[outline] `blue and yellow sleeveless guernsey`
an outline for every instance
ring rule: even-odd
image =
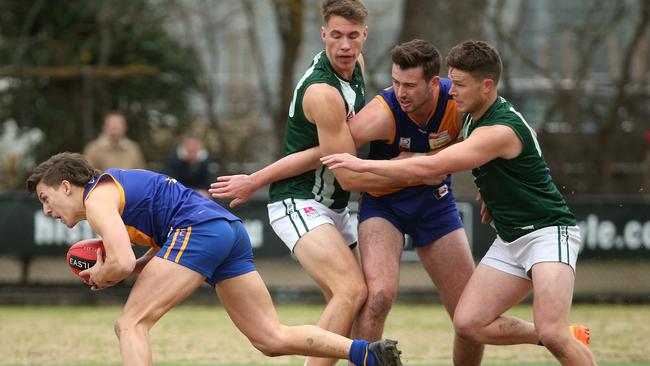
[[[510,127],[522,142],[523,149],[520,155],[512,159],[504,159],[498,158],[472,170],[478,188],[492,218],[498,234],[504,241],[510,242],[534,230],[551,226],[576,226],[576,220],[552,179],[535,134],[520,113],[515,110],[511,103],[502,97],[498,97],[491,107],[476,121],[472,120],[471,115],[467,114],[464,119],[463,135],[466,139],[476,128],[485,126],[502,125]]]
[[[351,80],[345,80],[336,74],[324,52],[322,51],[315,56],[311,65],[298,82],[290,105],[284,143],[284,156],[294,153],[319,145],[316,125],[308,121],[304,114],[302,102],[306,89],[313,84],[324,83],[332,86],[337,89],[343,98],[348,120],[365,105],[364,94],[364,81],[360,65],[357,61]],[[269,190],[270,202],[281,201],[288,198],[313,199],[333,209],[338,209],[346,207],[349,199],[349,192],[342,189],[332,173],[324,165],[317,169],[309,171],[300,175],[272,183]]]
[[[392,87],[387,88],[374,98],[382,103],[393,118],[395,134],[390,141],[371,141],[368,159],[375,160],[388,160],[394,158],[404,151],[419,153],[426,153],[432,150],[444,147],[456,140],[460,131],[457,118],[456,102],[449,93],[451,83],[449,79],[440,78],[437,100],[429,115],[426,127],[421,127],[415,123],[408,113],[402,110]],[[369,192],[374,196],[380,196],[390,193],[394,193],[400,189],[395,189],[390,191],[380,192]],[[427,188],[427,186],[418,186],[401,189],[414,192]],[[451,179],[449,177],[442,183],[449,184]]]
[[[208,283],[213,286],[221,280],[234,277],[255,270],[249,237],[239,219],[216,203],[201,196],[193,190],[185,187],[172,178],[146,170],[130,170],[108,169],[86,185],[83,194],[84,203],[91,196],[94,189],[101,182],[111,179],[122,195],[119,210],[129,236],[131,243],[151,247],[157,250],[158,257],[175,262],[205,276]]]
[[[392,223],[398,230],[411,236],[415,247],[426,245],[454,230],[462,226],[451,189],[451,178],[449,175],[439,186],[420,185],[377,192],[364,193],[361,198],[359,219],[360,223],[372,217],[381,217]],[[437,99],[429,115],[425,126],[418,125],[408,113],[402,110],[392,87],[386,89],[374,98],[382,103],[394,120],[394,135],[390,141],[371,141],[368,159],[379,160],[388,160],[398,156],[403,150],[422,154],[446,146],[456,140],[460,131],[455,99],[449,94],[451,83],[447,78],[440,78]]]
[[[214,202],[205,199],[194,191],[185,187],[174,179],[163,175],[145,170],[129,170],[107,169],[102,175],[86,186],[83,197],[85,201],[96,185],[105,175],[111,177],[122,194],[120,213],[128,232],[132,243],[156,248],[160,248],[167,240],[167,236],[177,228],[184,228],[214,219],[225,219],[229,221],[241,220]]]

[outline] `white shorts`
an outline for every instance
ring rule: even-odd
[[[296,199],[290,198],[280,201],[271,203],[267,205],[268,214],[270,223],[273,229],[278,236],[292,252],[298,240],[308,232],[317,227],[324,224],[329,224],[334,225],[341,234],[348,245],[352,247],[356,245],[357,239],[356,220],[350,216],[348,208],[334,210],[312,199]]]
[[[507,273],[530,280],[530,272],[534,264],[542,262],[561,262],[570,265],[575,273],[576,267],[576,262],[581,243],[579,226],[552,226],[536,230],[509,243],[504,241],[498,236],[493,243],[481,261],[481,263]]]

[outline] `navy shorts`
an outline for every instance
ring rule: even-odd
[[[179,228],[171,232],[164,245],[156,254],[159,257],[179,264],[201,274],[206,277],[205,281],[213,287],[220,281],[238,276],[255,270],[252,249],[248,235],[242,223],[238,221],[229,222],[223,219],[217,219],[184,228]]]
[[[427,245],[451,232],[463,227],[453,194],[446,184],[437,187],[427,186],[420,186],[406,189],[389,195],[377,197],[364,193],[361,197],[359,207],[359,223],[373,217],[381,217],[388,221],[403,234],[408,234],[413,240],[413,247],[419,247]]]

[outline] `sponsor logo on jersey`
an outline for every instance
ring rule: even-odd
[[[451,139],[447,130],[437,133],[430,133],[429,136],[429,145],[432,150],[440,148],[448,144],[451,140]]]
[[[320,216],[320,215],[316,209],[312,207],[304,207],[303,210],[308,219],[314,219]]]
[[[399,143],[399,147],[400,151],[410,151],[411,143],[411,139],[407,137],[400,137]]]
[[[433,195],[438,199],[440,199],[447,195],[449,192],[448,186],[445,184],[441,185],[441,186],[434,190]]]

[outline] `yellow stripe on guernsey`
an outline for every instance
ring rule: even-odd
[[[130,239],[131,243],[139,245],[148,246],[155,248],[160,248],[159,244],[155,242],[153,238],[142,232],[135,227],[127,225],[125,225],[127,230],[128,235]]]
[[[117,179],[110,174],[104,173],[97,178],[98,181],[89,191],[84,202],[87,201],[91,194],[94,189],[99,185],[99,181],[100,181],[105,177],[110,177],[113,181],[118,189],[120,193],[120,199],[119,214],[122,215],[124,210],[125,204],[125,194],[123,186],[121,185]]]
[[[186,247],[190,237],[192,229],[191,226],[187,228],[187,230],[183,243],[175,259],[175,262],[178,263]]]
[[[174,234],[172,241],[165,254],[162,258],[167,259],[176,242],[180,229],[177,229]]]
[[[458,113],[456,106],[456,101],[452,99],[447,101],[447,107],[444,115],[438,129],[439,132],[446,131],[449,136],[449,141],[435,148],[440,148],[456,141],[460,132],[461,127],[459,122]]]

